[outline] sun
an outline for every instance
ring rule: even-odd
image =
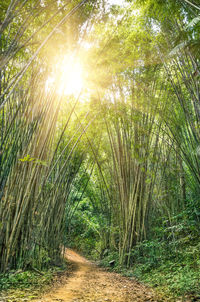
[[[55,65],[53,71],[46,81],[46,91],[49,91],[52,86],[53,86],[57,94],[61,96],[68,96],[72,95],[76,97],[80,94],[83,89],[83,70],[82,65],[80,61],[76,56],[72,55],[68,55],[59,60]]]
[[[62,95],[72,95],[76,96],[79,95],[83,88],[83,74],[82,67],[80,61],[72,56],[70,56],[62,61],[62,63],[60,73],[60,78],[58,86],[58,93]]]

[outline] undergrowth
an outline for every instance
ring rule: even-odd
[[[53,281],[58,281],[60,275],[64,274],[66,268],[66,264],[64,264],[60,267],[54,267],[50,269],[43,271],[39,272],[31,270],[23,271],[11,271],[5,274],[0,274],[0,302],[15,302],[30,301],[38,297],[48,289],[52,285]]]
[[[128,277],[134,277],[139,281],[151,286],[157,290],[165,293],[166,295],[175,299],[179,297],[190,297],[195,300],[200,297],[200,246],[198,229],[196,225],[196,221],[191,219],[187,221],[180,220],[179,222],[175,216],[176,220],[169,227],[166,220],[163,225],[154,229],[154,239],[143,241],[133,248],[131,256],[132,263],[129,269],[124,266],[119,266],[118,252],[109,252],[107,256],[99,263],[105,267],[110,267],[109,263],[111,260],[115,260],[115,264],[112,270],[119,272]]]
[[[152,265],[147,262],[141,263],[137,262],[132,265],[130,269],[119,265],[117,253],[111,253],[103,259],[99,264],[103,266],[120,273],[127,277],[134,277],[139,281],[152,287],[158,290],[158,292],[163,292],[167,296],[174,298],[182,297],[187,296],[200,296],[200,266],[194,267],[189,263],[179,263],[167,260],[165,263],[157,263],[156,265]],[[115,266],[112,268],[110,268],[109,262],[115,259]]]

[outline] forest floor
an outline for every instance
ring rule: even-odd
[[[98,267],[70,249],[66,249],[66,258],[75,265],[75,271],[67,278],[61,284],[54,287],[40,299],[34,300],[36,302],[85,302],[130,302],[159,301],[173,301],[169,298],[159,297],[153,290],[134,280],[122,276],[116,273],[106,271],[106,270]]]

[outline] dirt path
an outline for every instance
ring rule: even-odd
[[[82,302],[128,302],[159,301],[163,301],[165,300],[160,300],[154,296],[153,292],[148,288],[138,283],[137,282],[121,276],[119,274],[108,272],[100,269],[90,262],[73,251],[68,249],[67,248],[66,255],[67,259],[72,262],[76,264],[77,269],[72,276],[68,278],[64,284],[41,298],[38,302]]]

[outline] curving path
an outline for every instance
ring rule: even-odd
[[[66,253],[66,258],[70,261],[76,264],[77,269],[62,285],[48,293],[36,302],[106,302],[124,302],[165,301],[156,298],[154,293],[148,288],[139,283],[134,280],[131,280],[118,274],[110,272],[100,269],[90,262],[73,251],[67,248]]]

